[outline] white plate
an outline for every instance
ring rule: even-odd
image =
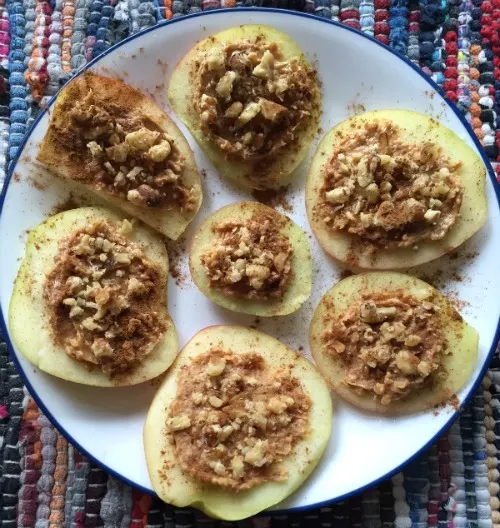
[[[441,97],[425,75],[414,66],[375,41],[344,27],[306,15],[267,9],[236,9],[177,19],[126,40],[92,62],[91,69],[107,75],[117,76],[154,97],[160,106],[168,109],[164,86],[177,61],[199,40],[225,28],[245,23],[269,24],[291,35],[316,64],[323,84],[323,113],[321,128],[326,131],[358,109],[405,108],[434,116],[461,136],[472,148],[477,149],[477,140],[457,110]],[[134,388],[98,389],[71,384],[42,373],[14,350],[12,355],[32,395],[63,434],[108,471],[145,491],[152,491],[142,447],[142,425],[155,388],[150,382]],[[279,508],[303,508],[348,495],[392,474],[433,441],[454,418],[454,410],[443,410],[435,416],[433,412],[397,419],[368,416],[341,402],[336,402],[333,436],[323,459],[309,480]],[[488,179],[489,218],[487,225],[459,251],[470,258],[443,259],[420,269],[427,274],[440,269],[450,277],[444,279],[445,288],[467,303],[461,313],[480,333],[479,357],[472,378],[459,395],[461,403],[477,384],[493,351],[492,343],[497,341],[500,306],[500,277],[497,260],[500,243],[499,207],[492,180]],[[0,226],[0,301],[5,316],[19,263],[24,251],[25,231],[35,226],[49,215],[55,206],[68,196],[69,186],[45,173],[33,164],[38,146],[47,128],[48,117],[45,113],[37,122],[20,154],[4,198]],[[187,277],[179,287],[171,278],[169,286],[169,305],[182,345],[199,329],[214,324],[255,324],[253,317],[233,314],[215,306],[202,296],[193,285],[185,268],[185,254],[181,259]],[[311,235],[314,276],[313,295],[300,311],[291,316],[262,321],[258,327],[309,355],[307,333],[311,315],[320,298],[339,278],[340,270],[323,252]],[[203,183],[205,197],[203,207],[187,234],[188,240],[196,226],[210,213],[232,201],[251,198],[246,193],[231,189],[224,183],[181,125],[195,152],[199,168],[208,171]],[[303,197],[306,162],[287,197],[294,209],[289,215],[310,234]],[[453,273],[461,275],[462,282],[452,280]],[[33,186],[33,177],[41,183]]]

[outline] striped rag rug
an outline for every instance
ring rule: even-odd
[[[424,454],[398,474],[361,495],[331,506],[287,516],[265,516],[238,523],[215,522],[194,511],[174,508],[136,490],[111,477],[72,447],[42,414],[22,384],[0,335],[0,519],[2,527],[107,527],[112,528],[245,526],[266,527],[411,527],[500,528],[500,359],[497,354],[477,393],[448,432]],[[5,175],[5,170],[40,108],[78,68],[123,38],[166,19],[223,7],[260,6],[299,10],[344,23],[382,41],[421,67],[465,113],[500,178],[500,0],[233,0],[0,0],[0,187]]]

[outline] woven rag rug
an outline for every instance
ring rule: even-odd
[[[398,474],[366,492],[338,504],[288,516],[264,516],[240,523],[215,522],[194,511],[174,508],[136,490],[110,476],[70,445],[42,414],[22,384],[0,336],[0,519],[3,527],[175,527],[179,526],[336,527],[500,527],[500,357],[497,353],[480,388],[449,431],[433,446]],[[0,187],[9,163],[40,108],[78,68],[123,38],[165,19],[222,7],[261,6],[300,10],[354,27],[387,44],[423,68],[466,115],[497,172],[500,182],[500,0],[348,0],[50,0],[0,0]]]

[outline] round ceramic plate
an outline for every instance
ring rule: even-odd
[[[171,21],[125,40],[91,63],[90,68],[102,74],[119,77],[152,97],[178,121],[169,109],[165,88],[174,65],[197,41],[231,26],[250,23],[269,24],[292,36],[317,67],[322,83],[324,111],[320,127],[325,131],[357,111],[390,108],[411,109],[434,117],[452,129],[476,151],[478,142],[456,108],[443,99],[429,79],[414,66],[375,41],[349,29],[311,16],[266,9],[238,9],[206,13]],[[143,453],[142,429],[148,407],[155,390],[154,382],[131,388],[99,389],[68,383],[39,371],[14,349],[12,355],[32,395],[64,435],[108,471],[144,491],[152,491]],[[386,418],[367,415],[340,401],[335,401],[335,413],[331,441],[318,467],[305,484],[278,509],[303,508],[345,497],[391,475],[432,442],[454,419],[456,410],[451,407],[408,417]],[[218,324],[253,325],[309,356],[308,328],[313,311],[322,296],[340,277],[342,270],[325,255],[311,234],[304,208],[304,184],[308,161],[301,165],[298,176],[284,198],[286,211],[309,235],[313,257],[314,280],[312,298],[296,313],[287,317],[256,321],[253,317],[230,313],[212,304],[198,292],[190,279],[185,249],[197,225],[218,208],[237,200],[252,199],[249,194],[227,186],[200,151],[184,127],[180,125],[195,152],[199,169],[205,169],[203,207],[186,234],[186,241],[171,248],[171,258],[177,275],[169,283],[169,307],[183,346],[200,328]],[[484,228],[458,251],[458,256],[445,257],[414,272],[426,278],[432,277],[459,305],[464,318],[480,332],[479,356],[473,375],[458,397],[462,403],[479,382],[498,338],[500,277],[497,260],[500,243],[499,205],[491,175],[487,182],[489,218]],[[24,251],[25,233],[47,217],[72,195],[73,199],[87,201],[73,188],[48,174],[34,164],[38,146],[47,128],[49,116],[46,112],[36,122],[10,172],[10,181],[1,199],[0,236],[0,298],[3,314],[2,328],[6,335],[5,319],[14,280]]]

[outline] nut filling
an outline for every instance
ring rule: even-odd
[[[217,288],[225,295],[248,299],[256,299],[263,300],[282,297],[285,291],[291,275],[291,261],[293,249],[288,238],[280,233],[279,219],[264,213],[254,215],[248,222],[232,219],[213,225],[212,230],[217,236],[211,249],[201,255],[201,260],[212,287]]]
[[[223,50],[215,47],[207,52],[198,69],[194,106],[200,117],[202,128],[226,155],[250,161],[257,161],[276,154],[285,146],[291,144],[296,138],[296,131],[310,119],[314,104],[313,99],[316,88],[316,74],[296,56],[284,62],[279,46],[275,43],[266,44],[260,40],[254,43],[244,41],[228,45]]]
[[[384,405],[400,399],[432,382],[434,376],[446,375],[441,367],[441,355],[450,353],[435,314],[439,311],[439,307],[432,302],[432,296],[422,300],[401,291],[391,293],[382,293],[374,295],[364,295],[361,301],[350,306],[345,313],[330,323],[329,328],[322,336],[327,352],[345,363],[346,371],[345,382],[360,393],[369,392]]]
[[[252,488],[265,481],[283,481],[287,479],[287,470],[281,463],[284,458],[292,454],[295,446],[308,432],[308,418],[311,405],[310,399],[303,391],[299,381],[283,370],[271,371],[260,354],[252,353],[238,355],[216,348],[197,357],[180,371],[177,383],[177,394],[169,409],[168,430],[175,449],[175,453],[183,471],[200,481],[217,485],[236,492]]]
[[[61,243],[54,267],[47,277],[44,286],[44,297],[50,309],[50,321],[55,340],[62,346],[69,357],[86,363],[90,366],[98,365],[104,373],[111,376],[124,373],[137,366],[147,356],[162,337],[166,329],[160,310],[163,279],[158,271],[145,257],[139,246],[125,238],[110,225],[103,221],[76,232]],[[131,224],[125,220],[122,225],[121,230],[131,230]]]
[[[458,219],[464,191],[457,172],[462,162],[453,164],[439,145],[429,142],[422,144],[404,142],[399,137],[399,128],[389,122],[367,123],[362,131],[357,131],[342,141],[324,168],[325,181],[321,190],[321,200],[318,211],[326,225],[333,230],[345,231],[370,242],[373,248],[405,247],[414,246],[420,240],[442,240]]]
[[[157,125],[147,118],[130,114],[120,107],[109,101],[96,100],[90,91],[83,101],[77,101],[69,113],[66,128],[61,131],[63,141],[74,151],[84,153],[88,167],[85,178],[98,189],[103,189],[140,207],[169,209],[177,206],[186,212],[195,209],[196,201],[192,189],[183,185],[182,176],[185,166],[184,159],[176,145],[174,139],[163,132]]]

